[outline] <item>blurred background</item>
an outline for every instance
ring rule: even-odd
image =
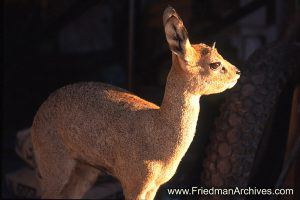
[[[5,0],[4,5],[4,61],[2,91],[2,158],[2,176],[16,170],[26,164],[15,154],[16,134],[19,130],[30,127],[35,113],[41,104],[51,92],[65,85],[81,81],[101,81],[127,89],[141,97],[158,104],[162,101],[166,77],[171,65],[171,53],[168,49],[162,22],[162,14],[167,5],[173,6],[182,18],[189,33],[191,43],[204,43],[211,45],[215,42],[220,54],[243,71],[243,63],[257,48],[274,42],[288,40],[299,40],[299,35],[294,35],[295,20],[299,19],[299,0],[188,0],[182,1],[168,0],[116,0],[112,1],[102,0]],[[196,136],[193,143],[171,183],[198,183],[200,174],[191,173],[199,168],[202,154],[201,146],[206,142],[206,136],[212,128],[215,117],[219,115],[219,105],[224,101],[224,93],[201,98],[201,118],[196,131],[203,132],[203,136]],[[2,186],[2,194],[6,197],[14,197],[6,186]]]

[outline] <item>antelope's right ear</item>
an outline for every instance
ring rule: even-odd
[[[176,12],[175,9],[170,6],[168,6],[165,10],[163,16],[163,20],[166,37],[170,50],[176,54],[184,57],[187,51],[187,49],[191,47],[188,37],[188,34],[186,29],[184,26],[182,21],[179,16]]]

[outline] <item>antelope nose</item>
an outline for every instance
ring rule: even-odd
[[[236,74],[240,75],[242,73],[238,70],[237,69]]]

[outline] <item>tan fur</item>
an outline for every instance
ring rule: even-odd
[[[124,191],[125,199],[153,199],[160,185],[166,182],[174,175],[179,164],[193,139],[200,109],[199,100],[201,95],[217,93],[233,86],[239,77],[235,67],[221,57],[216,49],[213,50],[205,44],[190,45],[188,38],[181,40],[178,37],[174,42],[170,34],[176,34],[173,31],[185,31],[184,25],[173,8],[167,8],[164,17],[165,30],[170,48],[173,51],[172,60],[173,63],[167,79],[165,94],[161,107],[159,107],[119,88],[102,83],[87,82],[66,86],[56,91],[41,105],[34,119],[32,128],[32,138],[38,169],[41,176],[42,198],[81,198],[92,185],[103,168],[120,180]],[[221,62],[224,67],[226,67],[227,73],[221,73],[220,69],[212,70],[208,65],[213,62]],[[180,51],[180,46],[176,46],[178,41],[183,43]],[[176,26],[178,29],[169,29]],[[172,26],[172,23],[176,22],[175,26]]]

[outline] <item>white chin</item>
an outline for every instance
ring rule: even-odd
[[[237,81],[238,80],[234,81],[228,85],[228,89],[232,89],[230,88],[234,87],[237,82]]]

